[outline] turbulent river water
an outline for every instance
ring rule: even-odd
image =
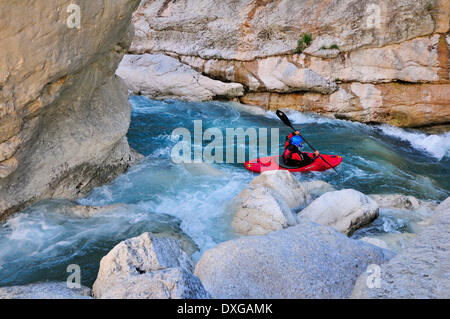
[[[100,260],[117,242],[149,231],[161,234],[188,235],[195,244],[190,246],[195,252],[192,257],[197,260],[203,251],[235,236],[230,227],[231,218],[230,201],[256,176],[239,163],[229,163],[193,166],[173,163],[170,156],[172,148],[179,141],[171,136],[175,128],[184,127],[193,132],[193,120],[202,120],[203,130],[216,127],[225,133],[226,128],[279,128],[279,144],[281,149],[286,135],[291,132],[276,117],[273,112],[255,111],[236,103],[214,102],[205,103],[170,101],[154,101],[141,97],[132,97],[133,112],[128,138],[131,146],[146,156],[144,160],[108,185],[94,189],[88,196],[77,202],[84,205],[99,205],[120,204],[91,218],[84,219],[64,213],[66,202],[56,200],[43,201],[10,218],[0,226],[0,286],[6,286],[53,280],[65,281],[68,275],[66,271],[68,264],[80,265],[82,284],[91,286],[96,277]],[[437,201],[445,199],[450,194],[450,134],[428,135],[417,131],[401,129],[385,125],[373,126],[293,112],[286,113],[314,146],[323,153],[343,155],[344,161],[338,168],[339,175],[329,171],[318,173],[296,174],[299,180],[321,179],[330,183],[338,189],[353,188],[367,194],[380,193],[398,193],[412,195],[421,199]],[[357,232],[352,236],[411,234],[421,215],[392,210],[381,210],[380,217],[371,225]],[[237,148],[248,149],[245,143],[238,143]]]

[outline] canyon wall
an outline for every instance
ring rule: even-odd
[[[220,0],[143,0],[134,17],[136,32],[130,52],[134,55],[151,54],[166,54],[203,75],[219,81],[244,85],[244,93],[234,95],[243,103],[262,106],[267,109],[289,108],[326,114],[341,118],[370,123],[388,123],[404,127],[421,127],[450,123],[449,49],[450,45],[449,24],[450,0],[320,0]],[[151,98],[159,98],[154,93]]]
[[[10,0],[0,1],[0,220],[34,202],[43,198],[59,197],[72,198],[84,195],[94,187],[110,181],[128,167],[134,156],[128,145],[126,134],[129,126],[131,107],[127,100],[127,89],[115,75],[117,66],[130,46],[134,31],[130,17],[139,4],[138,0],[119,0],[77,1],[78,6],[73,6],[71,0],[38,1]]]

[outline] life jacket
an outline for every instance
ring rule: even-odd
[[[301,163],[308,163],[313,160],[311,158],[307,153],[302,153],[297,147],[291,144],[289,144],[285,149],[284,154],[283,152],[283,157],[285,164],[290,165],[294,165],[292,166],[298,165]]]

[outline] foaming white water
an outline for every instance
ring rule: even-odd
[[[181,221],[181,228],[183,232],[193,239],[202,252],[222,241],[230,239],[234,236],[230,228],[232,212],[229,208],[229,203],[254,176],[250,172],[227,165],[222,166],[206,164],[191,164],[195,167],[188,165],[168,163],[167,159],[157,159],[151,154],[139,166],[134,168],[126,174],[121,176],[112,183],[95,189],[93,193],[79,202],[86,205],[106,205],[119,202],[135,203],[139,210],[152,214],[164,214],[172,216]],[[133,183],[127,183],[130,179]],[[110,193],[114,194],[112,199]]]
[[[319,124],[330,123],[335,123],[341,120],[327,118],[323,116],[312,114],[306,114],[301,112],[290,110],[285,110],[285,112],[288,117],[293,124],[306,124],[315,123]],[[274,119],[279,120],[275,112],[271,111],[266,111],[266,116],[272,119]]]
[[[439,160],[447,156],[450,156],[450,132],[437,135],[433,135],[417,132],[408,131],[401,128],[384,124],[377,127],[386,135],[397,138],[403,141],[409,142],[413,148],[420,150],[424,150]],[[310,124],[314,123],[321,124],[329,124],[344,123],[362,128],[370,128],[370,126],[361,123],[329,118],[313,114],[306,114],[301,112],[290,110],[285,110],[285,112],[293,124]],[[272,119],[278,119],[274,111],[266,111],[266,116]]]
[[[450,156],[450,132],[438,135],[428,135],[423,133],[406,131],[406,130],[400,128],[387,125],[381,125],[380,128],[384,134],[393,137],[397,138],[403,141],[409,142],[411,146],[417,149],[425,151],[432,155],[439,160],[440,160],[446,156]]]
[[[114,205],[102,212],[90,218],[80,218],[76,216],[70,215],[70,204],[63,200],[51,200],[42,202],[11,218],[3,225],[0,234],[0,285],[21,284],[45,280],[56,280],[60,281],[67,277],[66,268],[69,264],[78,264],[82,266],[82,280],[84,284],[92,284],[97,274],[99,260],[117,243],[127,238],[133,237],[145,232],[174,235],[181,233],[178,220],[168,215],[159,215],[145,211],[137,205],[128,204]]]

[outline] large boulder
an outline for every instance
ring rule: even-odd
[[[255,189],[244,189],[235,200],[235,210],[232,222],[232,226],[235,231],[242,235],[260,235],[267,234],[273,231],[279,230],[296,224],[295,215],[288,205],[271,189],[263,187]]]
[[[311,197],[302,184],[295,179],[292,174],[287,171],[271,171],[263,173],[254,179],[234,200],[233,205],[235,210],[235,214],[232,223],[233,229],[240,234],[245,235],[260,235],[291,226],[296,224],[295,212],[311,201]]]
[[[243,95],[243,88],[242,84],[234,83],[226,83],[208,78],[172,57],[162,54],[146,54],[142,55],[129,55],[125,56],[116,72],[118,76],[123,79],[132,93],[158,99],[176,99],[202,101],[211,100],[216,97],[229,98],[229,99]]]
[[[39,283],[22,286],[13,286],[0,288],[0,299],[91,299],[91,291],[88,287],[70,288],[69,289],[66,282],[47,282],[45,283]]]
[[[329,192],[324,194],[315,200],[298,214],[298,218],[304,218],[318,223],[322,225],[330,226],[335,228],[346,235],[351,235],[354,231],[371,222],[378,217],[379,212],[379,208],[376,202],[362,193],[352,189],[346,189],[344,190]]]
[[[341,234],[332,228],[316,224],[306,220],[301,220],[298,225],[262,236],[241,237],[221,244],[205,252],[196,266],[195,275],[199,277],[205,287],[214,298],[349,298],[356,280],[369,264],[382,264],[392,257],[393,253],[375,246],[356,240],[351,239]]]
[[[180,242],[172,238],[158,238],[149,233],[145,233],[140,236],[123,241],[116,246],[101,260],[98,276],[93,286],[93,294],[96,298],[109,299],[135,298],[144,299],[205,298],[209,297],[198,278],[192,274],[193,266],[189,257],[182,251]]]
[[[307,189],[304,185],[295,178],[293,174],[286,170],[275,170],[262,173],[252,180],[247,189],[256,189],[259,187],[266,187],[279,194],[279,195],[291,209],[296,210],[304,207],[311,201],[311,197]]]
[[[432,224],[415,238],[409,241],[407,247],[387,263],[381,266],[380,272],[379,283],[377,286],[366,285],[370,279],[368,273],[363,273],[358,280],[352,294],[352,298],[442,298],[446,299],[450,298],[450,278],[448,274],[450,273],[450,196],[436,208],[436,212],[432,219]]]

